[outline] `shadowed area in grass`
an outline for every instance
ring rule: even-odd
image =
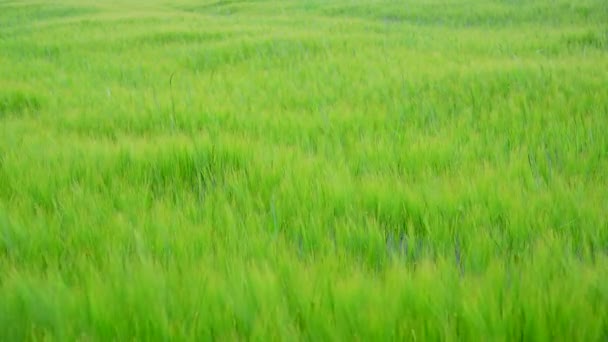
[[[43,101],[40,97],[28,93],[24,91],[16,90],[10,90],[4,91],[0,90],[0,120],[4,117],[13,116],[25,115],[36,112],[41,109]]]
[[[2,11],[2,20],[0,23],[0,28],[12,28],[15,26],[23,27],[29,24],[35,24],[46,21],[80,16],[86,14],[93,14],[99,11],[94,7],[88,7],[76,4],[70,5],[47,3],[30,3],[22,1],[14,1],[12,2],[0,2],[0,11]]]

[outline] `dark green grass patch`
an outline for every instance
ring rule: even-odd
[[[69,6],[61,4],[42,4],[32,3],[28,4],[23,2],[13,2],[6,4],[0,3],[0,28],[13,28],[17,26],[26,26],[29,24],[37,24],[50,20],[61,19],[79,16],[85,14],[97,13],[98,9],[92,7],[78,6]]]
[[[40,96],[34,95],[27,92],[16,90],[0,90],[0,119],[10,116],[19,116],[38,113],[37,112],[42,109],[44,101]]]

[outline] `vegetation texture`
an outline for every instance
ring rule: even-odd
[[[4,1],[0,1],[0,340],[256,340],[260,341],[455,340],[486,341],[526,340],[608,341],[608,3],[604,0],[419,0],[85,1]]]

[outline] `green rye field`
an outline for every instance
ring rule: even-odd
[[[608,3],[604,0],[294,0],[0,1],[0,340],[96,341],[159,340],[352,341],[608,341]]]

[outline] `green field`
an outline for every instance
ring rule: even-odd
[[[0,340],[114,341],[141,340],[373,341],[380,340],[429,341],[608,341],[608,3],[604,0],[298,0],[0,1]]]

